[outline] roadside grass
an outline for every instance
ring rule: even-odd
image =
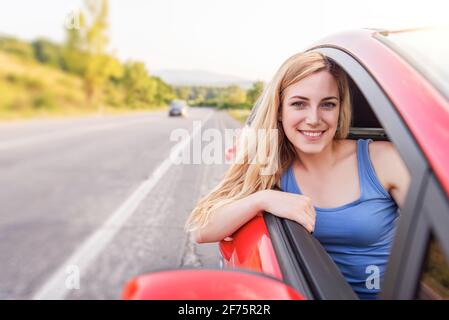
[[[135,112],[147,112],[168,110],[166,106],[139,108],[123,106],[112,106],[104,104],[99,107],[89,106],[85,98],[82,79],[74,75],[66,73],[58,69],[0,51],[0,122],[7,122],[38,118],[53,118],[107,114],[121,114]]]
[[[0,110],[0,123],[5,123],[39,119],[54,119],[74,117],[88,117],[92,116],[115,115],[136,113],[161,112],[165,112],[168,110],[167,106],[153,107],[151,109],[145,108],[140,109],[136,108],[119,108],[107,106],[106,107],[95,109],[87,109],[85,108],[81,109],[76,107],[72,108],[67,107],[53,111],[45,110],[35,110],[31,109],[25,110],[19,113],[15,112],[4,112]]]
[[[242,123],[245,123],[251,111],[250,109],[229,109],[228,112],[229,115],[238,121]]]

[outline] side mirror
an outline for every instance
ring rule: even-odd
[[[122,298],[126,300],[303,300],[304,297],[286,284],[278,280],[262,274],[227,270],[191,269],[174,270],[160,271],[139,276],[132,279],[125,285]]]

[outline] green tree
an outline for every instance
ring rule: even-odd
[[[108,17],[109,9],[108,0],[85,0],[85,11],[81,10],[79,16],[79,26],[73,26],[67,29],[67,36],[65,46],[63,52],[63,67],[68,71],[78,74],[83,78],[86,97],[89,103],[97,104],[98,100],[98,93],[100,93],[106,80],[114,76],[120,76],[120,67],[118,67],[117,60],[106,53],[108,41],[107,30],[108,32]]]
[[[156,92],[155,101],[154,101],[156,105],[160,105],[165,104],[172,100],[176,98],[176,95],[172,87],[166,83],[162,81],[159,77],[152,77],[152,80],[156,82],[157,88]]]
[[[79,27],[67,28],[67,37],[63,52],[63,68],[70,72],[80,75],[83,79],[86,98],[90,105],[96,105],[102,101],[118,106],[125,103],[131,106],[153,105],[166,102],[171,97],[175,97],[172,88],[159,79],[149,75],[143,63],[137,62],[131,62],[124,65],[111,55],[107,53],[108,37],[108,15],[109,9],[108,0],[84,0],[85,8],[79,15]]]
[[[61,59],[61,65],[62,69],[68,72],[76,74],[81,76],[85,73],[86,63],[86,54],[83,49],[84,45],[84,37],[82,32],[85,28],[85,19],[84,14],[80,11],[79,18],[79,28],[72,27],[70,28],[66,28],[66,38],[65,43],[62,50]]]
[[[35,59],[41,63],[51,65],[55,67],[61,67],[61,47],[54,43],[45,39],[37,39],[31,43],[33,48],[34,54]]]
[[[137,107],[143,105],[143,104],[148,105],[155,103],[157,99],[156,94],[158,90],[158,82],[154,79],[150,78],[145,66],[142,62],[130,62],[125,65],[124,70],[122,81],[123,85],[125,89],[126,103],[131,106]]]
[[[241,107],[246,101],[246,91],[236,85],[231,85],[226,88],[222,93],[219,99],[220,103],[219,102],[219,107],[225,108],[229,107],[233,108],[237,107]]]
[[[174,89],[177,97],[182,100],[188,100],[190,95],[191,91],[189,87],[178,87]]]
[[[86,65],[83,76],[84,80],[84,86],[87,98],[89,102],[95,102],[96,95],[99,89],[104,83],[115,71],[113,60],[105,53],[108,42],[108,38],[107,34],[108,26],[107,17],[108,19],[109,6],[107,0],[85,0],[87,11],[87,20],[91,23],[85,27],[84,42],[86,53]]]
[[[251,88],[247,90],[247,101],[250,106],[253,106],[259,97],[262,93],[264,89],[264,82],[262,81],[258,81],[254,82]]]

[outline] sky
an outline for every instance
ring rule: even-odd
[[[150,74],[162,69],[203,70],[237,76],[245,79],[268,81],[285,59],[323,37],[340,31],[362,28],[385,28],[394,29],[449,24],[449,0],[379,0],[373,1],[351,0],[223,0],[110,0],[109,33],[110,40],[109,51],[122,60],[138,60],[144,62]],[[65,33],[64,24],[70,13],[83,7],[83,0],[12,0],[0,0],[0,33],[14,36],[28,40],[43,37],[59,42],[64,40]]]

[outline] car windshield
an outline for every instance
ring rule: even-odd
[[[398,53],[411,64],[432,83],[440,91],[449,99],[449,27],[443,27],[439,28],[429,28],[407,31],[381,33],[379,38],[391,48]]]
[[[185,105],[184,103],[177,101],[176,102],[172,102],[171,104],[171,108],[174,109],[182,109]]]

